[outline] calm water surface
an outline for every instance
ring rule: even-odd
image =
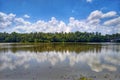
[[[0,43],[0,80],[82,80],[79,78],[84,77],[90,78],[93,80],[120,80],[120,43],[48,43],[30,44],[10,43]]]

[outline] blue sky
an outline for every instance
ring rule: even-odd
[[[120,31],[119,27],[117,26],[120,26],[119,20],[120,14],[120,0],[6,0],[0,0],[0,13],[1,11],[0,18],[0,26],[3,26],[0,28],[0,32],[4,32],[3,31],[7,32],[11,31],[22,32],[55,32],[55,31],[59,32],[63,31],[67,32],[76,31],[96,32],[96,31],[100,32],[104,34],[104,29],[108,29],[108,32],[106,33],[115,33]],[[2,20],[6,17],[5,16],[9,18],[10,17],[12,17],[12,19],[6,21],[7,22],[6,24],[4,19],[4,21]],[[108,21],[112,20],[113,18],[113,24],[109,25],[111,24],[107,24],[107,20]],[[94,26],[95,29],[90,30],[91,26]],[[96,22],[92,25],[90,21]],[[31,30],[26,28],[30,26]],[[52,30],[55,26],[56,29],[52,31],[51,28]],[[87,19],[91,17],[94,17],[89,20]],[[106,13],[107,17],[103,17]],[[70,22],[71,19],[73,19],[73,22]],[[92,19],[95,17],[97,17],[96,19]],[[114,20],[118,19],[117,20],[115,23]],[[90,23],[86,25],[85,24],[85,23]],[[107,25],[105,25],[105,21],[106,23]],[[45,29],[49,29],[47,30],[43,30]],[[12,30],[8,30],[11,29],[12,27]],[[93,14],[93,15],[90,14],[94,13]],[[37,25],[38,23],[39,25],[39,26]],[[36,30],[37,27],[38,30]],[[66,30],[67,28],[67,31],[64,31]],[[100,29],[98,28],[101,27]],[[113,28],[115,29],[114,31]],[[4,15],[2,14],[6,14]],[[51,20],[51,24],[50,22]],[[114,25],[114,27],[112,26]],[[42,29],[43,27],[44,29]],[[102,27],[102,31],[101,29]],[[96,15],[98,16],[95,16]],[[34,28],[35,27],[35,30]],[[65,30],[64,29],[65,27]]]

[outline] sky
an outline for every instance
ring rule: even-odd
[[[120,33],[120,0],[0,0],[0,32],[9,32],[7,33],[16,32],[21,33],[40,32],[53,32],[51,33],[58,32],[73,32],[77,31],[84,32],[99,32],[103,34],[107,34]]]

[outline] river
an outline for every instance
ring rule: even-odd
[[[84,80],[81,78],[87,78],[87,80],[120,80],[120,43],[0,43],[0,80]]]

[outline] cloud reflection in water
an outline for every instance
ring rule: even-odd
[[[94,52],[95,53],[91,52],[82,52],[78,54],[74,52],[65,51],[63,52],[58,51],[60,52],[53,51],[47,52],[48,51],[44,52],[40,52],[38,53],[32,52],[26,51],[28,52],[18,52],[13,54],[10,50],[8,53],[6,53],[0,54],[0,71],[4,70],[8,68],[8,69],[13,70],[20,66],[22,66],[26,69],[30,67],[30,61],[34,60],[38,63],[43,63],[47,62],[51,63],[52,66],[54,66],[58,63],[60,62],[62,63],[66,61],[67,58],[69,62],[70,67],[71,66],[73,66],[77,64],[77,65],[81,65],[78,63],[83,63],[88,65],[91,69],[92,71],[99,72],[104,71],[102,70],[107,69],[109,71],[116,71],[117,69],[116,65],[119,66],[120,64],[120,54],[114,53],[114,58],[113,56],[113,52],[112,54],[110,50],[108,51],[110,52],[105,53],[107,54],[103,53],[98,54]]]

